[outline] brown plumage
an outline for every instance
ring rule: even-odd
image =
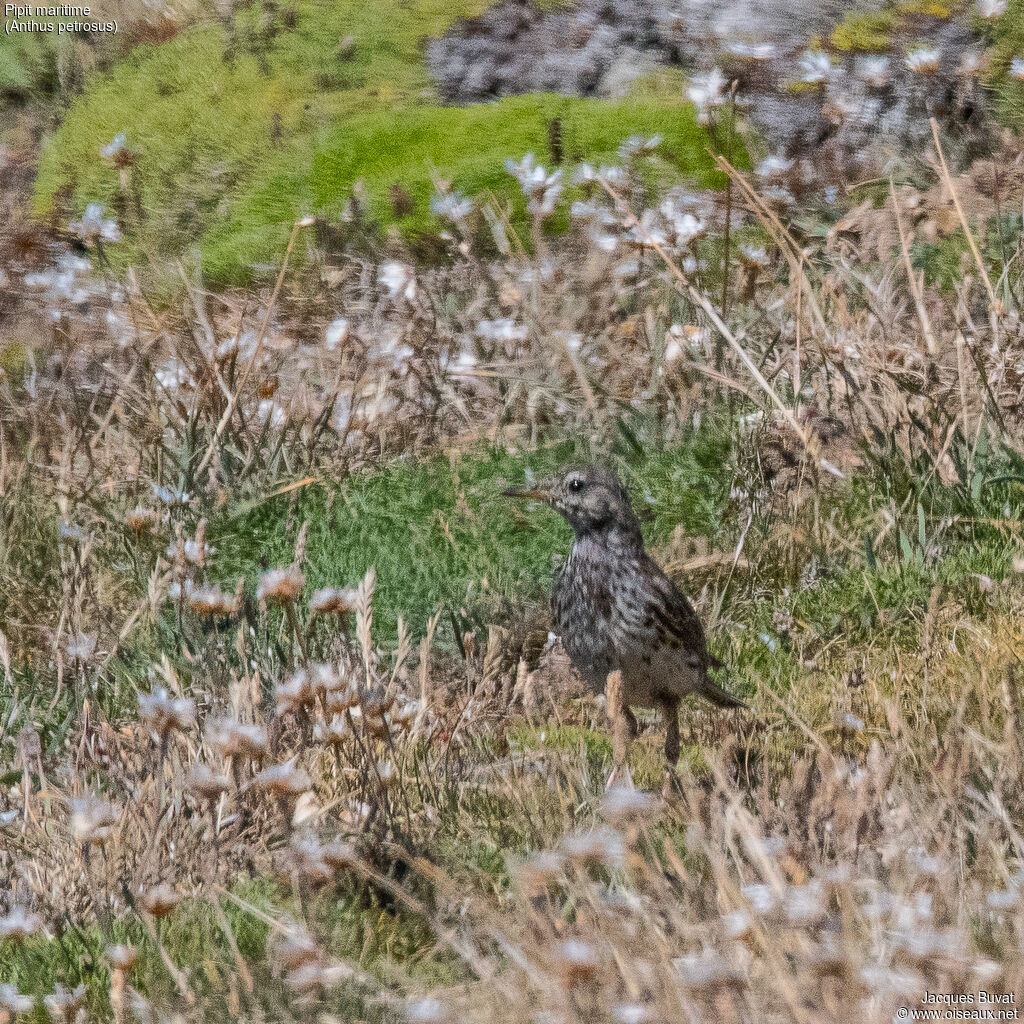
[[[679,757],[678,707],[682,697],[695,693],[723,708],[746,706],[709,678],[709,670],[722,665],[708,650],[703,627],[690,602],[645,551],[640,526],[621,480],[607,468],[593,465],[569,469],[537,488],[507,491],[506,495],[543,501],[564,516],[576,532],[570,554],[556,576],[552,601],[554,626],[576,668],[596,691],[606,690],[610,674],[616,673],[608,692],[609,713],[617,726],[621,718],[633,733],[636,725],[629,706],[658,707],[666,715],[666,757],[670,773]],[[626,759],[620,728],[616,728],[616,775]]]

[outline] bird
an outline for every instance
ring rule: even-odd
[[[577,671],[597,694],[604,690],[613,730],[613,768],[608,787],[620,780],[631,784],[628,767],[628,745],[638,729],[632,707],[658,708],[665,717],[665,795],[671,792],[680,751],[678,712],[682,698],[694,693],[722,708],[746,708],[746,704],[710,679],[709,670],[725,666],[708,649],[703,626],[690,601],[647,553],[638,520],[624,484],[613,470],[601,464],[570,466],[537,486],[506,489],[503,496],[543,503],[563,516],[575,532],[571,550],[555,575],[551,604],[553,627]]]

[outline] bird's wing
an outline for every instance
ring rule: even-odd
[[[697,614],[687,598],[663,571],[651,561],[649,575],[651,590],[646,611],[661,638],[687,651],[703,667],[720,667],[722,663],[708,652],[704,630]]]

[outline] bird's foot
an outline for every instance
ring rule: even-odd
[[[620,786],[629,789],[635,788],[631,773],[628,764],[616,765],[609,776],[606,785],[606,790],[610,790],[616,786]]]

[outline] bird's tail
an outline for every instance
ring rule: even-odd
[[[709,679],[705,679],[698,692],[706,699],[717,706],[724,708],[738,708],[745,709],[749,706],[741,699],[733,695]]]

